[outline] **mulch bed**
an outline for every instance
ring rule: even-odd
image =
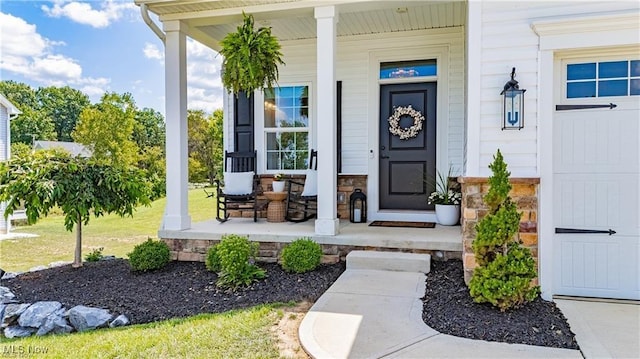
[[[562,313],[553,302],[548,302],[538,298],[518,309],[507,311],[503,313],[488,303],[479,304],[474,302],[464,282],[462,263],[456,259],[445,262],[432,261],[432,271],[427,275],[423,314],[423,319],[426,324],[439,332],[460,337],[518,344],[525,344],[558,348],[579,349],[575,337]]]
[[[138,274],[131,271],[127,260],[120,259],[83,264],[83,268],[73,269],[71,265],[22,274],[13,279],[3,280],[1,285],[9,287],[20,301],[29,303],[48,300],[59,301],[68,309],[76,305],[83,305],[108,309],[112,314],[125,314],[134,323],[145,323],[180,317],[185,317],[203,313],[216,313],[253,306],[265,303],[311,301],[316,301],[340,275],[344,270],[344,264],[322,265],[315,271],[303,274],[291,274],[283,271],[279,265],[260,263],[260,267],[266,270],[268,277],[234,293],[220,288],[216,286],[217,275],[207,270],[202,262],[171,262],[161,270]]]
[[[117,259],[85,264],[81,269],[65,266],[27,273],[12,279],[2,281],[0,285],[9,287],[21,302],[31,303],[37,301],[53,300],[61,302],[66,308],[83,305],[108,309],[114,314],[126,314],[133,323],[144,323],[195,315],[201,313],[215,313],[254,306],[265,303],[300,301],[316,301],[340,275],[345,269],[344,263],[320,266],[316,271],[303,274],[292,274],[283,271],[279,265],[260,263],[261,267],[267,271],[268,277],[249,286],[233,292],[216,287],[217,275],[207,270],[202,262],[172,262],[162,270],[145,273],[132,273],[127,260]],[[489,305],[473,303],[463,280],[462,263],[456,259],[445,262],[432,261],[432,271],[427,275],[423,317],[425,323],[439,332],[474,339],[574,349],[578,346],[565,318],[555,304],[538,299],[520,309],[503,313]]]

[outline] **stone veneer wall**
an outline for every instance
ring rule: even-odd
[[[336,263],[340,261],[344,261],[346,256],[350,251],[357,250],[365,250],[395,252],[416,253],[422,253],[431,254],[435,259],[434,252],[440,252],[444,255],[442,259],[460,258],[460,252],[447,252],[418,249],[406,249],[366,246],[341,245],[333,244],[321,244],[323,252],[322,263]],[[171,251],[171,259],[182,261],[197,261],[204,262],[208,248],[218,243],[219,240],[170,239],[169,239],[162,239],[168,245]],[[281,250],[289,243],[285,242],[259,242],[259,252],[257,260],[261,262],[267,262],[274,263],[279,261]]]
[[[338,175],[337,192],[338,198],[337,208],[338,218],[349,219],[349,198],[355,189],[360,188],[366,195],[367,185],[367,175]],[[259,193],[272,190],[273,175],[260,175],[260,186]],[[240,217],[253,218],[253,210],[250,208],[228,210],[230,217]],[[304,183],[304,175],[294,175],[292,176],[287,176],[287,179],[293,179]],[[258,218],[267,218],[265,205],[262,210],[258,211]],[[260,194],[257,199],[263,203],[267,202],[266,198]]]
[[[488,209],[482,200],[489,190],[488,178],[470,177],[461,177],[457,181],[461,183],[462,197],[462,220],[463,242],[463,257],[465,281],[468,285],[476,265],[474,253],[472,247],[472,243],[476,236],[476,224],[488,213]],[[538,232],[537,228],[538,208],[538,187],[540,182],[540,178],[510,178],[512,189],[509,195],[516,204],[518,209],[521,214],[520,227],[518,235],[522,245],[530,249],[537,263],[538,259]]]

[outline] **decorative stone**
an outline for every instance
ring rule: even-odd
[[[62,304],[60,302],[52,301],[41,301],[33,304],[24,311],[20,316],[18,320],[19,325],[23,327],[27,327],[38,328],[44,324],[48,316],[54,313],[61,308],[62,308]]]
[[[112,317],[108,310],[104,309],[87,307],[79,305],[70,309],[68,313],[68,317],[71,324],[76,330],[81,332],[107,326]]]
[[[4,304],[13,303],[15,302],[15,296],[11,291],[9,288],[0,286],[0,304]]]
[[[116,327],[125,326],[129,324],[130,322],[128,318],[125,315],[121,314],[112,321],[109,325],[109,327],[113,328]]]
[[[44,270],[48,268],[47,266],[41,265],[40,266],[36,266],[29,269],[29,272],[34,272]]]
[[[26,328],[18,326],[11,326],[4,329],[4,336],[9,339],[14,338],[18,338],[27,337],[34,333],[36,329],[30,328]]]
[[[2,320],[2,327],[5,328],[15,323],[19,317],[31,304],[25,303],[21,304],[9,304],[5,307],[4,314]]]
[[[49,333],[58,334],[64,334],[69,333],[73,331],[73,329],[68,323],[64,316],[65,312],[65,308],[60,308],[46,318],[43,324],[36,333],[37,336],[41,336]]]
[[[1,278],[2,280],[6,280],[15,278],[16,277],[20,274],[23,274],[20,272],[6,272]]]

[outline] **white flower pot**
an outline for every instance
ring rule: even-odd
[[[272,183],[273,191],[276,192],[284,192],[285,182],[286,181],[275,181],[275,179]]]
[[[436,204],[435,206],[436,212],[436,216],[438,224],[443,225],[451,226],[452,225],[456,225],[459,223],[460,215],[460,205],[446,205]]]

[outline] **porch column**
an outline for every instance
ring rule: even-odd
[[[318,211],[315,223],[315,233],[321,235],[334,235],[338,233],[339,223],[337,216],[337,155],[336,143],[337,139],[336,132],[337,127],[336,112],[336,90],[335,71],[336,33],[337,15],[335,6],[316,7],[314,12],[317,24],[317,122],[318,177],[322,180],[318,180]]]
[[[187,121],[186,62],[186,36],[183,31],[185,25],[178,21],[167,21],[163,23],[166,34],[165,47],[165,106],[166,128],[166,204],[162,228],[166,230],[182,230],[191,228],[191,221],[188,211],[188,180]]]

